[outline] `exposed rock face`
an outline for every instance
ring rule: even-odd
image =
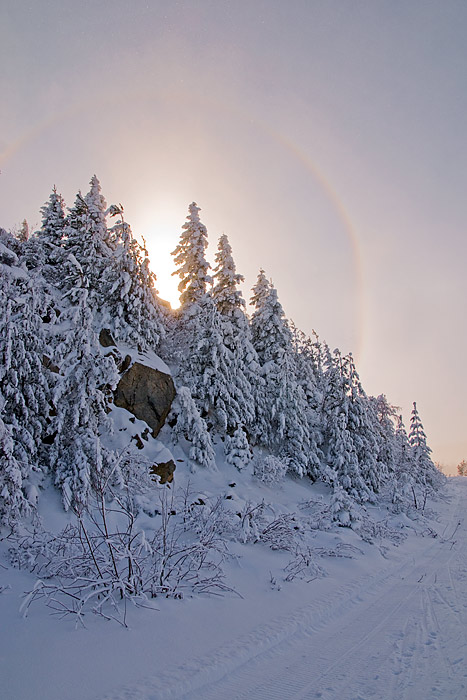
[[[160,484],[170,483],[173,481],[173,477],[176,466],[173,460],[169,460],[168,462],[164,462],[152,465],[150,469],[150,473],[156,475],[160,477]]]
[[[116,406],[126,409],[137,418],[146,422],[152,430],[152,436],[156,437],[163,425],[171,407],[172,402],[175,397],[175,390],[172,377],[160,371],[137,362],[135,362],[122,376],[115,391],[114,402]]]
[[[54,364],[54,363],[51,358],[44,354],[42,357],[42,365],[47,369],[54,373],[59,374],[60,370],[58,366]]]
[[[99,341],[102,347],[114,347],[117,345],[116,344],[109,329],[103,328],[100,332],[99,337]]]

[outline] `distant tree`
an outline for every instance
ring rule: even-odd
[[[19,241],[23,243],[24,243],[29,239],[30,233],[29,225],[26,219],[24,219],[21,224],[21,226],[18,232],[17,236]]]
[[[457,467],[458,475],[463,476],[467,476],[467,462],[466,460],[462,460]]]

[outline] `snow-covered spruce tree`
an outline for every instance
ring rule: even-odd
[[[109,262],[108,287],[104,290],[102,304],[105,308],[103,324],[111,330],[117,340],[146,348],[156,348],[165,334],[162,308],[158,300],[155,286],[156,276],[150,271],[147,250],[139,244],[133,236],[130,226],[124,219],[122,206],[112,205],[109,209],[110,217],[119,216],[120,220],[110,229],[112,244],[112,254]]]
[[[318,339],[314,342],[295,326],[294,322],[289,322],[292,339],[292,347],[295,370],[297,380],[303,391],[306,399],[307,407],[306,413],[309,433],[308,473],[314,480],[320,477],[324,456],[320,446],[323,442],[323,421],[321,412],[323,395],[322,390],[324,380],[321,365],[321,359],[317,352],[316,344],[319,343]]]
[[[189,207],[189,212],[186,222],[183,226],[179,244],[172,253],[177,269],[171,274],[176,274],[181,278],[178,287],[180,294],[180,307],[176,313],[176,322],[172,329],[169,345],[171,345],[172,359],[178,361],[184,374],[189,374],[190,370],[187,364],[193,351],[199,343],[198,338],[202,334],[201,311],[203,307],[212,307],[212,300],[208,293],[208,286],[212,282],[208,272],[210,266],[205,257],[205,251],[208,245],[206,228],[199,220],[199,207],[193,202]]]
[[[377,472],[379,476],[380,482],[379,486],[390,481],[396,468],[395,453],[395,422],[397,418],[397,410],[395,406],[390,405],[385,395],[382,394],[377,397],[369,397],[368,401],[369,403],[368,408],[372,417],[372,423],[377,443]]]
[[[256,283],[252,289],[250,304],[255,308],[250,322],[252,343],[258,358],[261,381],[257,386],[256,397],[256,416],[254,432],[254,441],[265,446],[269,445],[277,447],[281,440],[273,423],[276,412],[275,400],[278,393],[274,386],[273,376],[278,374],[278,368],[274,361],[285,352],[290,340],[283,312],[282,307],[274,308],[279,303],[275,292],[275,306],[270,298],[270,294],[273,288],[263,269],[260,269]],[[278,323],[271,316],[271,312],[277,311]],[[272,345],[272,341],[276,343],[277,347]]]
[[[177,388],[176,397],[172,406],[172,417],[176,416],[176,423],[173,430],[174,436],[186,439],[189,443],[188,454],[193,467],[197,464],[211,469],[215,468],[215,455],[205,421],[201,417],[188,387],[181,386]]]
[[[394,470],[390,475],[389,483],[392,503],[399,510],[406,501],[408,497],[413,498],[415,507],[417,507],[417,501],[414,489],[415,480],[413,467],[411,459],[411,449],[405,427],[403,422],[402,415],[398,415],[397,423],[394,435],[393,445],[394,465]]]
[[[0,509],[0,527],[5,526],[14,527],[21,516],[29,512],[30,506],[23,490],[23,484],[25,476],[25,467],[14,457],[14,443],[10,426],[3,421],[1,417],[2,416],[5,402],[4,397],[0,395]]]
[[[42,224],[39,230],[35,231],[22,247],[21,257],[29,271],[30,276],[33,281],[43,321],[48,324],[56,322],[61,312],[61,303],[62,297],[76,282],[82,274],[82,270],[74,257],[65,250],[63,246],[66,223],[63,200],[54,187],[48,201],[42,208]]]
[[[377,460],[379,448],[377,437],[378,424],[377,419],[366,394],[363,389],[356,369],[352,354],[349,354],[345,360],[345,366],[348,374],[349,394],[349,401],[347,415],[348,426],[357,455],[360,473],[372,496],[380,491],[382,485],[387,478],[388,472],[386,464]]]
[[[416,402],[414,402],[411,417],[411,424],[408,439],[411,449],[411,459],[413,467],[413,472],[416,483],[420,485],[423,489],[426,487],[430,489],[434,489],[438,487],[443,479],[441,473],[434,464],[431,458],[431,448],[427,445],[426,436],[417,408]]]
[[[5,525],[14,526],[18,519],[27,509],[28,504],[22,489],[24,479],[28,474],[30,465],[19,462],[16,458],[14,452],[14,441],[12,433],[12,426],[5,424],[2,419],[5,409],[6,398],[4,394],[8,395],[14,391],[9,373],[11,358],[12,335],[11,330],[11,313],[12,303],[10,298],[9,277],[5,271],[6,260],[10,263],[18,260],[16,254],[9,250],[4,244],[0,242],[0,261],[2,259],[0,283],[0,426],[0,526]]]
[[[47,203],[41,208],[42,218],[42,224],[40,230],[35,234],[45,248],[54,249],[62,246],[66,221],[65,212],[65,206],[63,198],[57,191],[55,185]]]
[[[307,417],[306,397],[296,377],[292,348],[291,335],[282,307],[278,299],[276,290],[266,277],[261,269],[254,287],[251,302],[255,309],[251,319],[252,343],[257,353],[264,382],[258,389],[256,431],[256,439],[260,444],[270,447],[288,462],[290,470],[302,476],[308,473],[312,475],[315,468],[309,464],[310,438]]]
[[[115,362],[111,354],[103,357],[96,333],[92,330],[93,316],[89,303],[89,296],[86,289],[80,288],[77,303],[64,310],[61,321],[61,341],[57,345],[55,359],[60,369],[60,376],[54,391],[55,418],[54,425],[56,435],[51,451],[51,461],[55,476],[55,484],[61,489],[64,506],[67,510],[72,505],[80,507],[87,502],[96,474],[98,451],[104,473],[113,467],[115,459],[110,451],[98,450],[98,439],[103,432],[111,430],[108,415],[108,391],[116,385],[118,378]]]
[[[189,360],[182,363],[182,373],[185,384],[189,385],[203,416],[205,417],[209,425],[218,429],[222,436],[231,433],[243,422],[245,414],[242,404],[242,398],[235,380],[235,368],[233,355],[225,345],[221,318],[210,295],[208,295],[203,303],[199,308],[199,315],[197,320],[199,324],[195,337],[196,342]]]
[[[42,218],[42,224],[40,229],[27,237],[21,244],[21,258],[25,263],[28,269],[38,269],[48,282],[54,281],[53,272],[58,273],[57,266],[63,266],[63,251],[61,246],[65,223],[64,204],[63,200],[54,187],[47,203],[41,208]]]
[[[255,416],[255,388],[259,380],[258,374],[259,366],[257,356],[252,344],[250,327],[245,312],[245,302],[238,286],[244,279],[236,270],[231,248],[227,236],[223,235],[219,239],[213,278],[215,282],[212,291],[212,297],[219,314],[220,328],[223,343],[230,357],[229,376],[225,378],[230,388],[229,394],[234,402],[234,412],[227,405],[227,429],[229,433],[236,431],[239,425],[244,426],[249,434],[252,429]]]
[[[46,372],[41,362],[46,349],[45,340],[34,284],[25,267],[20,265],[17,255],[4,244],[0,242],[0,399],[2,420],[1,433],[2,467],[0,471],[0,520],[12,522],[28,510],[27,494],[33,491],[33,483],[37,484],[45,470],[44,460],[41,450],[42,440],[45,435],[50,393]]]
[[[109,284],[110,263],[113,251],[113,244],[106,223],[106,202],[101,193],[100,183],[94,174],[90,182],[90,191],[83,197],[81,193],[77,195],[74,205],[69,211],[64,232],[63,244],[67,252],[72,254],[78,263],[90,294],[104,300]]]
[[[323,408],[323,415],[325,422],[325,437],[323,448],[328,471],[324,473],[325,479],[342,487],[358,501],[362,502],[367,501],[371,494],[371,490],[365,482],[361,472],[357,450],[349,425],[350,383],[350,376],[347,368],[348,358],[343,358],[340,352],[336,349],[332,355],[329,348],[325,345],[326,361],[326,387]]]
[[[206,294],[208,285],[212,281],[208,273],[210,266],[205,257],[205,252],[208,245],[207,230],[200,220],[199,215],[200,208],[194,202],[189,205],[189,213],[186,221],[182,228],[182,232],[179,243],[173,252],[174,260],[179,269],[172,274],[176,274],[181,278],[178,286],[182,311],[188,309],[191,305],[201,303]]]
[[[175,260],[179,268],[176,273],[180,276],[181,305],[178,315],[178,323],[173,336],[174,355],[178,363],[177,378],[181,385],[188,387],[202,417],[206,419],[209,428],[216,429],[224,436],[229,428],[232,432],[243,420],[238,394],[235,389],[233,359],[232,352],[225,346],[221,316],[208,289],[211,279],[208,274],[209,266],[204,255],[207,244],[207,232],[205,227],[199,220],[199,209],[194,203],[190,205],[187,221],[183,228],[179,245],[174,252]]]
[[[218,310],[227,318],[239,318],[243,324],[245,304],[242,294],[238,287],[244,280],[243,276],[236,272],[236,268],[232,253],[232,249],[227,237],[224,233],[219,239],[218,244],[218,248],[215,257],[215,265],[213,277],[215,282],[212,293]],[[236,312],[240,311],[241,315]]]

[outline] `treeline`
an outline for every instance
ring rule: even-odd
[[[417,506],[417,496],[437,488],[443,478],[433,463],[415,402],[408,436],[402,420],[383,395],[376,398],[365,395],[352,355],[343,355],[315,336],[309,338],[286,319],[274,286],[261,269],[251,296],[252,313],[249,317],[239,286],[244,277],[237,273],[227,235],[220,238],[213,268],[206,258],[207,232],[195,203],[191,204],[174,257],[182,306],[174,311],[158,297],[146,249],[135,240],[121,205],[108,208],[95,175],[85,196],[80,193],[69,210],[55,188],[42,209],[42,226],[30,236],[25,225],[17,234],[0,229],[0,523],[12,525],[35,507],[42,480],[49,474],[62,493],[65,506],[85,504],[98,476],[104,473],[120,474],[116,452],[101,445],[100,437],[110,430],[112,393],[120,375],[117,356],[103,353],[98,339],[101,329],[108,328],[118,344],[156,351],[171,367],[178,391],[170,419],[172,439],[187,438],[192,463],[215,469],[214,440],[222,441],[226,460],[242,470],[255,455],[264,455],[262,471],[273,482],[275,470],[326,482],[334,488],[337,500],[373,501],[383,489],[389,490],[394,503],[410,496]]]

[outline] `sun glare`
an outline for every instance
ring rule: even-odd
[[[175,269],[173,257],[171,253],[176,247],[185,218],[185,209],[184,205],[169,204],[165,203],[154,207],[154,210],[141,216],[140,220],[135,227],[135,231],[144,237],[149,255],[151,270],[156,274],[157,280],[156,285],[160,297],[169,302],[173,309],[178,308],[179,304],[179,296],[178,287],[179,279],[177,275],[171,275]]]

